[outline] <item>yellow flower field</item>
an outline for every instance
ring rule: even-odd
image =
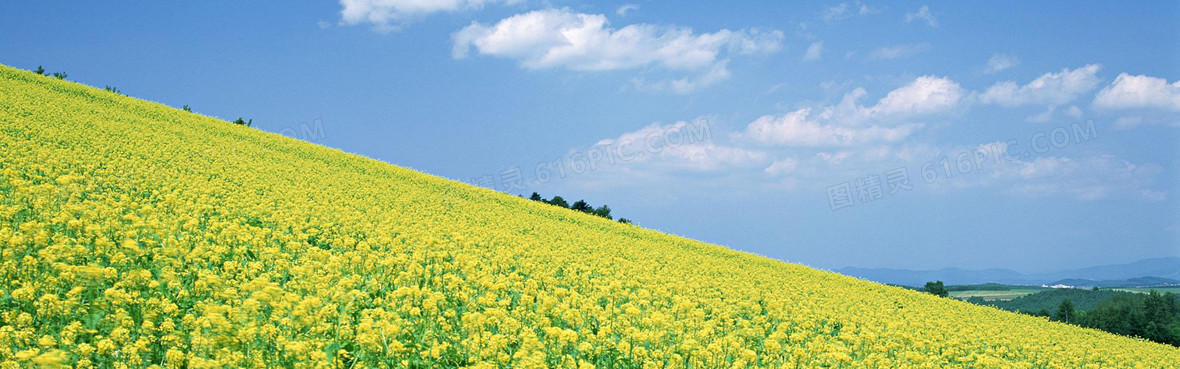
[[[669,235],[454,182],[396,166],[86,86],[0,66],[0,367],[163,368],[282,367],[311,368],[785,368],[810,367],[925,368],[955,367],[1052,368],[1177,367],[1180,353],[1176,348],[876,284]]]

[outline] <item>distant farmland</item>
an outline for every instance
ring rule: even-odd
[[[1029,287],[1027,288],[1016,288],[1009,290],[976,290],[954,291],[950,292],[951,297],[962,299],[967,299],[975,297],[990,301],[999,300],[1007,300],[1040,292],[1046,290],[1046,288]]]

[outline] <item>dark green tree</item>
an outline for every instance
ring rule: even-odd
[[[1174,313],[1169,308],[1169,303],[1166,299],[1165,295],[1161,294],[1155,290],[1151,290],[1144,298],[1144,314],[1146,319],[1151,322],[1166,323]],[[1174,307],[1174,298],[1172,304]]]
[[[45,75],[46,73],[46,72],[43,67],[39,65],[37,68],[32,71],[32,72],[37,74],[40,75]]]
[[[1055,320],[1067,323],[1072,323],[1076,322],[1077,318],[1077,313],[1073,304],[1072,300],[1068,299],[1064,299],[1059,306],[1054,317]]]
[[[1139,297],[1134,294],[1121,294],[1113,296],[1110,300],[1099,303],[1095,309],[1089,310],[1081,322],[1085,326],[1123,335],[1143,337],[1143,328],[1146,324],[1146,320],[1138,302]]]
[[[605,218],[610,219],[614,219],[611,215],[611,209],[605,204],[599,207],[598,207],[593,210],[593,214]]]
[[[545,201],[548,203],[552,205],[558,206],[566,208],[569,208],[569,205],[567,201],[560,196],[555,196],[549,200]]]
[[[530,200],[543,202],[552,205],[559,206],[609,219],[614,220],[611,209],[608,205],[604,205],[597,207],[592,206],[584,200],[579,200],[570,205],[565,199],[560,196],[555,195],[553,198],[546,200],[538,192],[533,192],[529,197]],[[624,218],[620,218],[619,223],[632,224],[630,220]]]
[[[928,282],[925,284],[924,291],[931,294],[941,297],[946,297],[950,294],[946,289],[944,283],[940,280],[932,282]]]
[[[585,201],[580,199],[569,206],[573,210],[589,213],[593,211],[593,207]]]
[[[1175,325],[1177,317],[1175,296],[1172,293],[1162,294],[1152,289],[1143,300],[1143,310],[1145,322],[1143,337],[1153,341],[1166,343],[1177,344],[1180,340],[1172,329]]]

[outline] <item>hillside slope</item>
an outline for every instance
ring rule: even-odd
[[[0,66],[0,360],[4,367],[65,363],[85,367],[150,367],[268,367],[684,368],[829,366],[838,367],[1165,367],[1180,362],[1180,350],[850,278],[627,225],[470,186],[261,131],[76,84]]]

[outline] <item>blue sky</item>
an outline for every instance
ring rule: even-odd
[[[1014,2],[979,4],[839,2],[804,4],[761,2],[737,5],[701,2],[442,1],[424,5],[409,0],[273,3],[254,2],[6,2],[0,5],[0,64],[69,72],[69,79],[96,86],[113,85],[130,95],[228,119],[251,117],[258,127],[465,182],[482,184],[516,194],[540,193],[609,204],[615,213],[652,228],[817,267],[981,268],[1002,267],[1034,272],[1180,255],[1180,4],[1167,2],[1137,3]]]

